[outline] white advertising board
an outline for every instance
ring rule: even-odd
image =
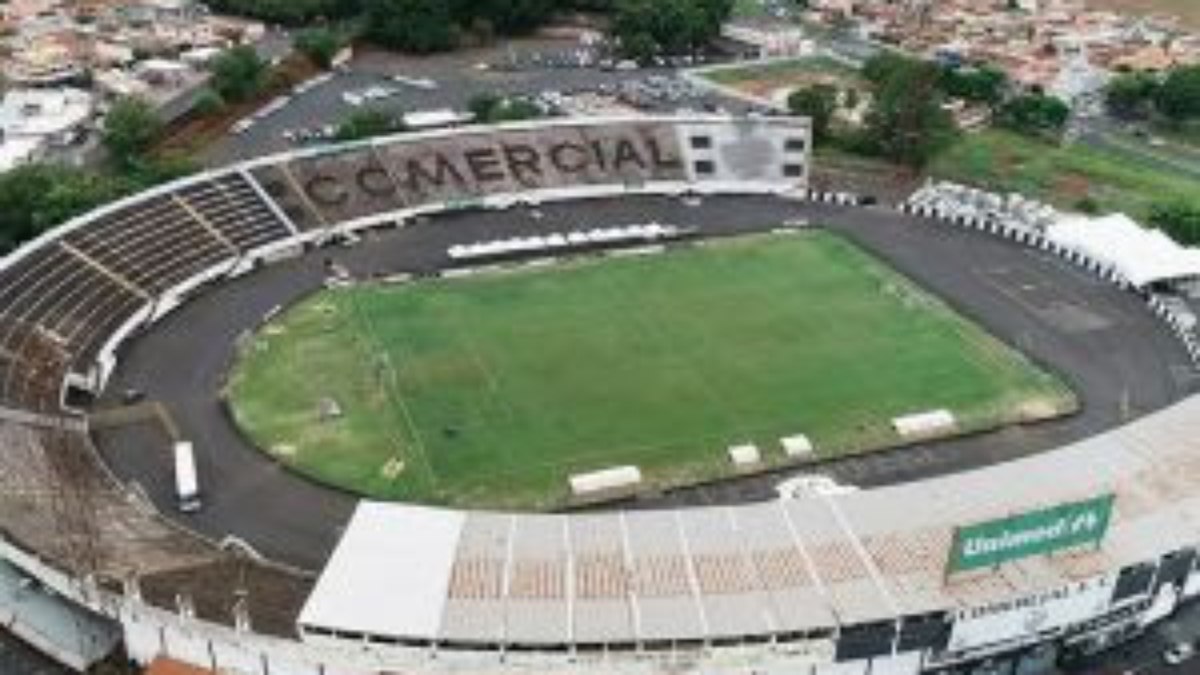
[[[948,649],[953,652],[962,651],[1021,638],[1088,620],[1107,611],[1113,590],[1114,579],[1110,574],[1033,595],[1009,601],[990,604],[960,611],[955,620]]]

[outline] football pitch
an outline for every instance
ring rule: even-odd
[[[316,480],[371,497],[463,506],[547,508],[567,503],[570,474],[635,464],[654,487],[682,485],[731,475],[728,446],[751,442],[761,449],[764,467],[786,462],[778,439],[803,432],[823,457],[892,446],[900,441],[889,425],[894,416],[943,408],[953,411],[966,431],[1073,410],[1076,401],[1064,384],[836,234],[816,231],[717,240],[656,255],[597,258],[401,284],[369,284],[320,292],[284,312],[244,345],[225,392],[237,422],[266,452]]]

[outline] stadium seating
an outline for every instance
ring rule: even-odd
[[[244,253],[266,244],[288,237],[291,233],[262,200],[247,181],[237,174],[228,174],[207,182],[195,184],[182,189],[178,195],[205,217],[208,222],[218,230],[223,237],[234,244]]]
[[[244,177],[234,173],[192,183],[170,193],[157,195],[107,212],[55,241],[46,242],[10,264],[0,276],[0,403],[15,407],[32,406],[32,356],[40,350],[50,349],[59,352],[55,359],[61,368],[85,371],[109,336],[140,309],[170,288],[214,266],[234,261],[259,246],[288,237],[291,233]]]
[[[283,229],[265,229],[264,224],[273,217],[257,199],[247,201],[245,193],[236,192],[228,177],[224,182],[202,182],[172,193],[158,195],[103,215],[86,227],[77,229],[64,237],[63,244],[74,254],[104,269],[123,283],[155,296],[200,272],[224,261],[236,259],[246,251],[241,246],[265,240],[265,233],[274,232],[282,237]],[[230,234],[234,228],[240,230],[237,235]],[[223,192],[230,196],[215,197]]]
[[[3,365],[3,379],[0,383],[0,401],[16,406],[31,403],[29,386],[34,366],[30,361],[36,352],[49,348],[66,355],[60,365],[65,366],[93,358],[106,337],[133,314],[146,301],[146,297],[120,284],[60,246],[47,244],[12,265],[0,275],[0,301],[4,310],[0,325],[0,361]]]

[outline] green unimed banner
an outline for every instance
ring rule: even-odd
[[[1046,555],[1068,548],[1086,545],[1098,545],[1103,539],[1109,526],[1115,495],[1110,493],[1092,499],[1062,504],[1047,508],[957,528],[951,550],[947,568],[950,573],[961,572],[990,567],[1032,556]]]

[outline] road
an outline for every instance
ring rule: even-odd
[[[1120,124],[1106,117],[1101,116],[1080,119],[1075,122],[1072,135],[1076,141],[1093,148],[1122,156],[1148,167],[1200,180],[1200,151],[1186,146],[1170,145],[1152,146],[1145,140],[1123,129]]]

